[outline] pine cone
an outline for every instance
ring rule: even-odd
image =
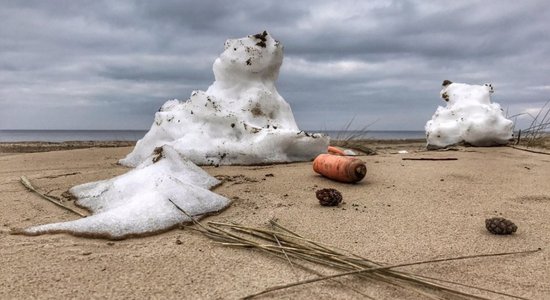
[[[517,231],[517,226],[511,221],[501,217],[492,217],[494,218],[486,219],[485,221],[486,227],[487,229],[490,233],[500,235],[511,234]]]
[[[337,206],[341,203],[342,199],[342,194],[338,191],[335,189],[321,189],[316,191],[316,196],[322,206]]]

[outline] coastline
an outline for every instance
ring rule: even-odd
[[[91,148],[106,148],[127,147],[131,147],[135,145],[137,141],[121,141],[114,140],[110,141],[72,141],[58,142],[36,141],[8,142],[0,142],[0,154],[27,153],[58,151]],[[358,143],[376,148],[384,149],[391,145],[393,147],[412,145],[417,145],[420,147],[425,144],[425,139],[366,139],[362,140],[357,140]],[[338,141],[333,141],[332,144],[338,144]]]
[[[23,142],[0,142],[0,154],[5,153],[30,153],[41,152],[58,151],[89,148],[102,148],[125,147],[134,146],[136,142],[134,141],[75,141],[55,142],[33,141],[27,141]]]

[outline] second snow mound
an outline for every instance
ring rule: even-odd
[[[494,146],[507,144],[513,136],[513,122],[505,117],[503,111],[498,103],[491,103],[490,94],[494,92],[492,85],[488,84],[482,85],[472,85],[460,83],[455,83],[445,80],[440,95],[447,103],[446,107],[439,106],[429,122],[428,121],[425,127],[427,138],[427,145],[428,149],[433,149],[442,148],[463,142],[475,146]]]

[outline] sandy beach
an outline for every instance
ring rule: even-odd
[[[531,299],[550,299],[550,156],[506,147],[482,148],[460,147],[452,151],[424,151],[423,142],[379,142],[369,145],[377,150],[377,155],[359,157],[367,163],[368,175],[359,184],[342,184],[314,174],[311,162],[261,166],[224,166],[203,168],[210,174],[227,180],[213,191],[234,200],[232,205],[220,214],[202,220],[232,222],[253,226],[265,226],[270,219],[277,218],[279,223],[309,238],[324,242],[386,264],[393,264],[457,256],[539,249],[536,253],[448,262],[402,268],[411,272],[496,290]],[[237,299],[273,286],[317,276],[252,249],[239,249],[222,246],[192,230],[178,229],[152,236],[115,241],[81,238],[65,234],[35,236],[10,235],[10,229],[75,219],[75,215],[52,204],[25,189],[19,182],[20,176],[27,176],[38,189],[74,207],[62,194],[71,187],[82,183],[111,178],[129,170],[115,163],[130,152],[132,147],[107,147],[89,148],[30,153],[16,153],[22,150],[4,151],[0,156],[0,263],[3,271],[0,276],[0,299],[135,299],[142,298],[175,299]],[[376,299],[425,299],[425,296],[348,275],[337,280],[344,285],[329,281],[315,283],[266,294],[260,299],[363,299],[365,294]],[[494,216],[509,218],[519,227],[515,234],[507,236],[492,235],[485,228],[485,219]],[[321,207],[315,197],[315,191],[321,188],[335,188],[343,194],[344,202],[338,207]],[[449,161],[402,160],[421,158],[457,158]],[[493,299],[511,299],[482,292],[475,293]]]

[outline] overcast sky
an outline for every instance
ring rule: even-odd
[[[371,130],[421,130],[439,105],[445,105],[438,95],[444,79],[473,84],[494,83],[493,101],[500,103],[509,115],[537,111],[550,97],[550,1],[425,1],[285,1],[180,1],[0,1],[0,129],[148,129],[158,108],[168,99],[187,100],[193,90],[204,90],[213,82],[212,63],[223,50],[224,41],[229,38],[237,38],[266,30],[285,45],[285,56],[278,83],[278,91],[291,106],[301,129],[342,129],[355,115],[354,128],[360,128],[373,122]],[[530,120],[525,119],[518,124],[520,128]]]

